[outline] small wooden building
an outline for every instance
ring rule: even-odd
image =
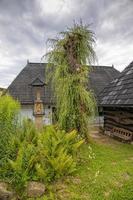
[[[133,141],[133,62],[128,65],[123,72],[121,72],[117,79],[114,80],[109,84],[104,89],[100,95],[99,94],[100,99],[100,103],[103,108],[104,120],[104,129],[105,133],[122,139],[128,141]]]

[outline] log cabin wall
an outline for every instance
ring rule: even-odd
[[[105,87],[103,91],[99,93],[100,103],[101,107],[105,108],[104,109],[104,113],[105,123],[104,121],[105,132],[113,136],[116,136],[122,139],[127,140],[133,141],[133,62],[131,62],[120,74],[118,77]]]
[[[133,108],[116,108],[114,107],[112,108],[107,107],[103,109],[104,115],[104,126],[105,134],[109,134],[109,135],[117,137],[127,141],[133,141]]]

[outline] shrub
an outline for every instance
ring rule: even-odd
[[[64,131],[59,130],[52,126],[45,127],[41,133],[37,133],[37,132],[34,126],[31,122],[24,122],[23,126],[18,134],[12,138],[11,144],[13,153],[13,158],[9,160],[6,170],[8,171],[8,178],[17,192],[22,195],[21,190],[23,193],[23,188],[25,188],[27,181],[34,180],[43,182],[48,183],[62,177],[73,173],[76,169],[76,156],[77,150],[84,141],[77,138],[77,132],[73,131],[69,133],[65,133]]]
[[[17,124],[19,110],[20,106],[18,102],[14,100],[13,99],[12,97],[8,96],[1,96],[0,99],[0,168],[5,161],[8,156],[8,155],[10,151],[9,146],[10,148],[9,142],[10,144],[10,140],[13,134],[15,134],[17,127],[18,122]]]
[[[38,135],[37,153],[39,158],[40,162],[35,165],[37,173],[37,177],[44,181],[51,181],[66,175],[71,174],[75,171],[76,167],[76,165],[75,158],[76,158],[75,154],[80,146],[83,142],[83,140],[78,140],[77,137],[77,133],[75,130],[69,133],[65,133],[65,131],[57,130],[51,126],[47,127],[45,127],[44,132]]]

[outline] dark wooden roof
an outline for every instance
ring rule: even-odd
[[[90,75],[90,79],[89,79],[91,90],[93,90],[97,98],[98,98],[99,93],[104,89],[106,85],[117,77],[119,76],[120,72],[117,70],[112,66],[92,66],[92,69]]]
[[[109,84],[105,87],[101,94],[99,95],[100,103],[103,106],[110,106],[108,107],[116,106],[133,107],[133,62],[131,62],[125,69],[125,70],[121,72],[118,78],[114,80]]]
[[[22,104],[33,104],[34,100],[33,83],[38,84],[38,83],[43,85],[44,83],[44,93],[42,99],[45,104],[54,104],[54,100],[53,95],[50,84],[46,84],[46,79],[45,75],[46,63],[27,63],[26,67],[25,67],[11,84],[8,88],[8,93],[16,99],[18,99],[21,103]],[[100,92],[101,92],[106,85],[115,78],[119,75],[119,73],[114,67],[100,66],[92,66],[92,69],[90,75],[90,85],[91,91],[92,89],[97,97],[99,93]]]

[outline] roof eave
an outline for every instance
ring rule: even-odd
[[[131,104],[103,104],[105,105],[100,104],[101,107],[118,107],[125,108],[123,107],[129,108],[133,108],[133,104],[129,105]]]

